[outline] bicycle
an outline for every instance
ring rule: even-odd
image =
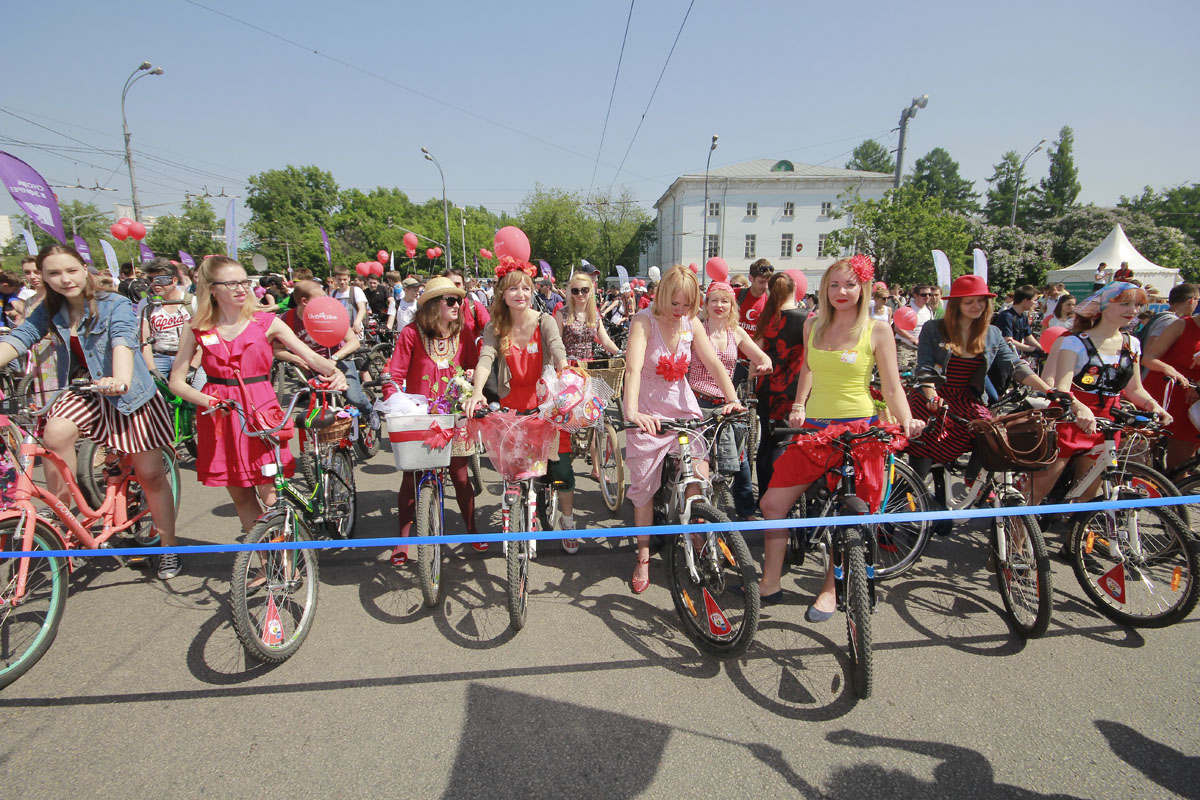
[[[623,504],[626,492],[623,450],[615,423],[619,424],[619,418],[615,413],[607,413],[607,409],[603,424],[582,429],[572,435],[572,455],[577,458],[586,458],[588,463],[596,467],[602,498],[610,513],[616,514]],[[621,356],[594,360],[583,362],[591,377],[600,379],[613,389],[613,397],[619,397],[623,381],[625,361]],[[556,506],[552,509],[547,508],[541,519],[545,528],[550,529],[557,510],[557,499],[547,494],[547,498]],[[613,403],[608,408],[612,409],[620,404]]]
[[[365,416],[359,409],[351,407],[346,410],[354,419],[354,423],[350,427],[350,433],[346,438],[353,450],[356,460],[360,462],[368,460],[379,452],[381,445],[381,422],[378,415],[371,411]],[[276,361],[271,370],[272,382],[281,406],[298,392],[303,392],[308,385],[309,377],[300,367],[289,362]],[[373,409],[375,401],[374,389],[381,385],[377,380],[361,385],[369,408]]]
[[[336,409],[329,409],[324,398],[337,394],[314,385],[292,396],[280,424],[260,431],[249,428],[242,404],[235,400],[220,401],[201,413],[234,412],[244,433],[270,443],[274,460],[261,469],[264,476],[273,478],[277,499],[275,505],[259,518],[244,540],[246,544],[272,543],[351,538],[355,524],[356,493],[351,460],[340,443],[348,427],[348,419],[337,420]],[[246,652],[263,663],[281,663],[294,655],[310,632],[315,616],[319,591],[317,551],[311,549],[242,551],[234,558],[230,586],[233,627]],[[311,434],[305,437],[298,464],[305,478],[303,483],[285,477],[281,450],[292,434],[284,429],[290,423],[297,401],[307,393],[312,406],[301,421]],[[323,401],[318,407],[314,401],[319,396]]]
[[[158,369],[151,367],[150,371],[159,391],[172,409],[173,429],[175,433],[173,444],[178,454],[181,448],[194,459],[198,456],[194,419],[196,406],[175,396],[171,391],[168,384],[168,377],[163,375]],[[151,335],[143,344],[153,347],[157,339],[153,326],[146,326],[147,318],[153,309],[165,306],[190,304],[191,300],[164,300],[161,296],[152,293],[148,295],[140,314],[139,330],[148,327]],[[190,367],[186,381],[190,384],[196,372]]]
[[[722,658],[734,658],[743,654],[752,642],[757,630],[761,606],[757,570],[743,537],[736,531],[702,531],[669,537],[664,557],[668,566],[668,583],[674,606],[685,634],[703,652]],[[729,518],[712,504],[710,483],[695,474],[690,444],[693,434],[715,442],[722,429],[746,414],[742,413],[699,420],[658,420],[660,429],[675,433],[680,452],[668,454],[663,462],[661,486],[652,501],[655,525],[681,524],[704,525],[730,523]],[[695,495],[687,492],[693,485],[700,489]],[[623,428],[632,430],[636,425],[626,422]]]
[[[113,537],[125,538],[132,546],[154,546],[159,540],[148,517],[149,509],[129,456],[124,454],[107,470],[104,502],[93,508],[61,457],[41,444],[33,425],[21,421],[24,414],[31,420],[43,416],[63,392],[94,393],[98,389],[88,380],[79,380],[55,392],[43,408],[23,408],[10,399],[0,401],[0,451],[13,466],[11,504],[0,513],[0,548],[8,551],[97,550],[111,549]],[[7,686],[29,670],[47,651],[55,638],[68,592],[68,576],[79,557],[24,557],[0,559],[0,687]],[[77,509],[77,514],[33,478],[39,458],[45,471],[55,469]],[[49,509],[39,513],[34,501],[44,503]],[[123,565],[124,559],[114,556]]]

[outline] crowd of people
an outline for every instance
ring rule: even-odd
[[[919,476],[970,451],[972,439],[965,427],[945,424],[944,408],[963,419],[987,419],[998,389],[1012,382],[1071,395],[1073,418],[1059,424],[1059,459],[1032,482],[1030,501],[1042,499],[1072,456],[1088,451],[1098,440],[1096,417],[1109,416],[1121,398],[1160,418],[1170,431],[1168,464],[1179,465],[1200,449],[1200,431],[1188,418],[1200,372],[1200,287],[1184,283],[1170,290],[1167,310],[1143,316],[1150,294],[1128,273],[1077,299],[1059,285],[1018,287],[1001,300],[978,275],[963,275],[947,288],[924,284],[901,289],[877,280],[871,259],[860,254],[829,265],[815,292],[798,298],[794,278],[759,258],[744,276],[702,284],[693,270],[675,265],[647,286],[606,285],[588,264],[560,285],[529,263],[502,258],[493,278],[477,279],[454,270],[423,280],[394,272],[365,278],[336,267],[326,282],[302,268],[290,277],[253,277],[234,259],[211,255],[195,270],[160,258],[113,281],[94,272],[73,248],[55,245],[22,262],[20,274],[0,271],[0,299],[10,330],[0,341],[0,368],[31,352],[27,370],[50,364],[59,387],[78,376],[93,381],[94,394],[63,394],[46,414],[43,442],[72,468],[80,436],[131,454],[163,545],[175,546],[175,511],[159,451],[172,442],[172,422],[153,374],[164,375],[172,393],[207,413],[198,414],[196,476],[203,485],[226,487],[244,532],[275,502],[273,484],[261,469],[274,459],[270,447],[246,434],[221,401],[238,400],[260,424],[276,424],[283,416],[269,377],[278,358],[323,378],[365,414],[372,414],[351,355],[359,348],[370,317],[396,335],[383,380],[385,396],[399,390],[432,398],[451,376],[465,375],[471,386],[460,410],[470,416],[490,393],[508,409],[533,410],[542,373],[624,352],[625,372],[621,409],[630,428],[624,445],[634,525],[650,527],[664,458],[677,441],[660,430],[659,421],[745,412],[738,388],[752,382],[762,436],[752,466],[744,421],[714,447],[733,454],[732,496],[736,519],[783,519],[806,488],[841,458],[828,441],[833,432],[891,425],[891,449],[904,452]],[[560,512],[554,523],[567,553],[579,550],[574,494],[578,489],[569,436],[562,434],[547,476],[559,490]],[[309,336],[302,321],[306,304],[325,294],[343,304],[351,324],[340,346],[322,345]],[[456,443],[449,471],[466,534],[480,532],[467,466],[470,445]],[[760,593],[767,605],[781,601],[786,532],[766,532]],[[861,497],[874,509],[882,501],[885,447],[855,449]],[[650,536],[638,536],[630,587],[637,594],[649,586]],[[402,537],[410,531],[414,503],[413,476],[403,475],[396,497]],[[818,623],[834,613],[834,577],[830,571],[806,615]],[[158,576],[170,580],[183,568],[177,552],[162,556]],[[698,476],[707,478],[709,450],[698,437],[692,443]],[[1034,331],[1055,327],[1065,330],[1046,353]],[[67,488],[49,471],[49,489],[69,504]],[[900,308],[913,310],[913,328],[895,324]],[[779,435],[780,427],[807,429],[813,436]],[[391,554],[397,567],[408,562],[403,544]],[[294,469],[293,455],[284,447],[285,472]],[[877,378],[883,404],[870,391]],[[147,294],[164,300],[145,308]]]

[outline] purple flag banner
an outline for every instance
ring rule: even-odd
[[[38,251],[35,240],[31,231],[26,228],[22,228],[21,233],[25,242],[27,251],[30,256],[36,256]]]
[[[73,237],[75,248],[84,260],[86,264],[90,266],[94,264],[91,254],[89,245],[83,238],[76,234]]]
[[[552,270],[550,266],[547,261],[543,260],[539,260],[542,275],[548,278],[552,276]]]
[[[231,199],[227,208],[225,226],[226,250],[226,255],[231,258],[237,259],[237,237],[238,233],[236,224],[235,205],[236,201]]]
[[[23,161],[6,152],[0,151],[0,178],[15,201],[30,217],[37,225],[61,243],[67,243],[58,202],[48,184],[39,173]]]
[[[145,264],[154,259],[156,255],[141,241],[138,242],[141,258],[141,263]]]
[[[108,268],[109,273],[115,282],[119,278],[119,261],[111,243],[101,238],[101,246]]]
[[[182,263],[190,268],[194,269],[196,266],[194,259],[191,255],[184,251],[180,250],[178,253]]]
[[[326,257],[328,265],[332,264],[330,243],[326,232],[323,227],[319,227]]]

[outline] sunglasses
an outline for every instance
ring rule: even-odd
[[[457,306],[461,303],[462,299],[456,296],[452,295],[448,295],[443,297],[443,301],[446,306],[453,307]]]
[[[590,287],[572,287],[570,290],[571,294],[577,296],[583,295],[584,297],[590,293]]]
[[[750,273],[752,277],[759,277],[765,275],[769,275],[773,274],[773,267],[760,267],[753,270],[752,269]]]
[[[928,297],[932,296],[932,292],[922,292],[917,294],[919,295],[917,296],[924,297]]]

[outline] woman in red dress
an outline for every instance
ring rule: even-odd
[[[1143,364],[1149,371],[1144,380],[1144,388],[1157,401],[1164,406],[1174,420],[1167,429],[1167,468],[1173,469],[1192,457],[1200,446],[1200,432],[1189,418],[1189,408],[1198,399],[1195,391],[1190,389],[1190,383],[1200,382],[1200,316],[1190,316],[1174,321],[1158,336],[1151,340],[1143,357]]]

